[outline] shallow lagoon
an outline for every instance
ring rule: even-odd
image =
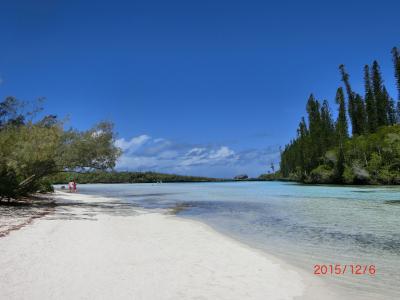
[[[80,185],[80,192],[112,197],[150,209],[176,208],[178,216],[200,220],[210,225],[216,229],[254,247],[260,248],[313,274],[315,264],[347,264],[376,265],[376,275],[353,275],[348,272],[343,275],[326,275],[322,278],[347,294],[359,299],[400,299],[400,293],[400,198],[400,187],[360,187],[314,186],[277,182],[226,182],[224,183],[175,183],[153,184],[110,184]]]

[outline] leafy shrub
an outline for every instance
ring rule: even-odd
[[[309,178],[309,182],[314,183],[329,183],[333,181],[334,179],[334,171],[330,166],[326,165],[321,165],[311,171]]]

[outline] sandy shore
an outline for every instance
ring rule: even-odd
[[[36,220],[31,224],[0,239],[0,299],[187,299],[327,299],[328,295],[311,276],[293,268],[276,259],[227,237],[200,223],[181,219],[172,215],[135,210],[124,214],[109,213],[107,209],[88,210],[87,206],[72,205],[58,214]],[[71,203],[99,203],[110,200],[76,194],[57,193],[56,200]]]

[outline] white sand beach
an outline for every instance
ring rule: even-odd
[[[307,274],[288,265],[271,256],[242,244],[215,231],[204,224],[179,218],[172,215],[137,210],[137,214],[128,216],[104,213],[88,214],[84,212],[84,208],[71,206],[69,214],[87,216],[80,218],[54,218],[47,216],[36,220],[31,224],[0,239],[0,299],[186,299],[328,299],[330,294],[311,274]],[[78,201],[88,203],[110,200],[91,196],[58,192],[55,196],[58,200],[73,202]]]

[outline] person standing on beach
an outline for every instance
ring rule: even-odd
[[[71,180],[68,184],[69,192],[73,192],[73,183]]]
[[[74,179],[72,183],[73,187],[73,192],[77,192],[77,185],[75,180]]]

